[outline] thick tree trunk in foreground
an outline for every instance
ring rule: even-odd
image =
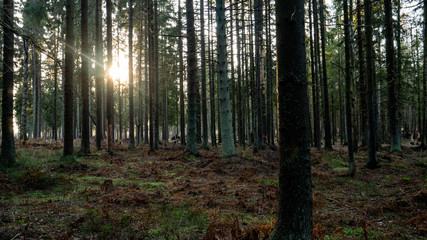
[[[188,74],[188,102],[187,125],[187,141],[186,150],[192,154],[198,155],[197,142],[197,102],[196,104],[197,98],[197,65],[196,48],[196,44],[194,20],[193,0],[186,0],[186,5],[187,13],[186,11],[187,21],[187,34],[188,54],[187,58]]]
[[[235,147],[230,107],[230,99],[227,69],[227,53],[226,46],[225,13],[225,0],[216,0],[217,26],[217,40],[218,62],[218,70],[219,92],[219,100],[220,104],[219,107],[220,111],[221,127],[222,149],[222,157],[228,157],[236,155]]]
[[[278,217],[275,228],[270,239],[274,240],[285,239],[313,239],[311,176],[310,151],[309,106],[307,91],[305,38],[304,21],[304,0],[283,0],[276,2],[277,34],[277,67],[279,130],[280,165],[279,182],[279,200]]]
[[[63,155],[66,156],[73,155],[74,148],[73,143],[73,81],[74,59],[74,48],[73,50],[74,42],[73,20],[74,14],[74,0],[67,0],[66,5],[66,40],[65,61],[64,65],[65,70],[64,89],[64,144]]]
[[[14,9],[14,5],[13,0],[4,0],[3,4],[3,77],[2,106],[2,138],[1,155],[0,164],[5,167],[11,167],[15,162],[15,148],[13,128],[13,81],[14,75],[13,71],[14,39],[13,29]]]

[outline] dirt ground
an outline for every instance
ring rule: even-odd
[[[148,145],[140,145],[136,150],[128,150],[126,144],[117,145],[114,156],[93,150],[89,156],[81,157],[73,161],[69,159],[61,159],[61,142],[37,141],[18,142],[16,168],[0,171],[0,239],[267,239],[273,228],[276,216],[279,157],[277,151],[266,150],[253,153],[252,148],[237,148],[237,156],[226,159],[221,158],[220,149],[200,150],[200,158],[187,154],[179,144],[169,144],[161,146],[160,150],[153,153],[148,151]],[[378,153],[380,168],[373,170],[364,168],[367,158],[366,149],[355,154],[357,170],[355,178],[350,178],[346,174],[348,168],[346,147],[336,145],[332,151],[312,149],[313,222],[315,239],[427,239],[427,155],[415,147],[405,146],[402,153],[389,154],[386,146]]]

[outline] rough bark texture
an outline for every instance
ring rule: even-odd
[[[277,34],[277,73],[278,95],[280,170],[279,177],[279,200],[278,217],[275,228],[270,239],[276,240],[281,239],[313,239],[311,176],[310,153],[309,108],[307,90],[304,15],[304,0],[284,0],[276,2]]]
[[[372,0],[364,0],[365,7],[366,45],[366,67],[368,90],[368,106],[369,128],[369,144],[368,152],[369,157],[367,165],[370,168],[376,168],[378,164],[377,153],[376,155],[377,141],[376,133],[377,131],[377,125],[376,102],[377,97],[376,90],[376,85],[374,76],[375,72],[374,67],[373,48],[372,33]]]
[[[213,49],[212,36],[211,38],[212,30],[211,26],[213,25],[212,22],[212,15],[211,6],[209,3],[208,14],[208,30],[209,28],[208,35],[208,51],[209,73],[209,79],[210,101],[210,110],[211,122],[210,127],[211,139],[211,143],[214,148],[216,145],[216,127],[215,122],[216,124],[215,109],[215,93],[214,72]]]
[[[102,5],[102,0],[96,0],[95,24],[96,37],[95,42],[96,60],[95,71],[96,76],[95,77],[96,99],[96,144],[97,150],[101,150],[102,132],[102,92],[103,70],[103,60],[102,33],[102,21],[101,19],[102,13],[101,9]]]
[[[74,11],[74,0],[67,0],[66,5],[66,40],[65,61],[64,65],[65,70],[64,89],[64,144],[63,155],[66,156],[73,155],[74,148],[73,143],[73,81],[74,59],[74,33],[73,29],[74,25],[73,23]]]
[[[351,88],[352,80],[351,66],[350,53],[350,27],[348,13],[348,4],[347,0],[344,0],[343,3],[344,18],[345,40],[345,61],[346,95],[346,120],[347,126],[348,148],[349,174],[350,176],[354,176],[355,172],[355,167],[353,149],[353,138],[352,115],[352,98],[353,96]]]
[[[314,33],[314,51],[315,75],[314,82],[315,94],[312,96],[316,99],[313,102],[315,108],[314,115],[314,146],[320,149],[321,147],[321,139],[320,118],[320,112],[319,81],[320,73],[319,65],[320,59],[319,54],[320,56],[319,44],[320,46],[319,39],[318,18],[317,11],[318,7],[317,4],[317,0],[313,0],[313,11]]]
[[[197,65],[196,48],[196,44],[194,20],[193,0],[186,0],[187,32],[187,40],[188,54],[187,58],[188,74],[188,101],[187,124],[187,141],[186,150],[192,154],[198,155],[197,142],[197,102],[196,104],[197,98]]]
[[[219,92],[219,104],[221,124],[222,153],[222,157],[228,157],[233,156],[236,154],[233,134],[232,119],[230,108],[230,99],[228,78],[227,67],[227,58],[225,26],[225,0],[216,0],[217,26],[217,41],[218,63],[218,70]]]
[[[390,152],[401,152],[400,131],[398,119],[398,104],[396,84],[395,63],[395,57],[393,33],[392,5],[391,0],[385,0],[384,3],[385,8],[386,48],[386,57],[387,73],[388,93],[389,101],[388,106],[390,134]]]
[[[13,29],[14,9],[14,4],[13,0],[4,0],[3,3],[3,74],[2,107],[2,136],[1,155],[0,164],[5,167],[11,167],[15,162],[15,148],[13,128],[13,81],[14,75],[13,71],[14,39]]]
[[[88,0],[81,0],[81,48],[82,52],[81,59],[81,83],[82,105],[82,111],[81,146],[81,152],[85,154],[90,153],[89,128],[89,83],[88,85],[89,78],[88,74],[89,66],[89,62],[88,55],[89,57],[88,36]]]
[[[422,113],[422,126],[420,127],[422,130],[422,143],[421,145],[423,149],[426,149],[427,143],[427,121],[426,117],[427,117],[426,113],[427,103],[427,50],[427,1],[424,1],[424,27],[423,31],[424,39],[423,46],[424,50],[423,59],[423,87],[422,96],[423,102]]]

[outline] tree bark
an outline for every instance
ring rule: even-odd
[[[129,18],[128,22],[129,26],[128,36],[129,58],[129,80],[129,134],[129,143],[128,148],[131,149],[135,148],[134,126],[134,104],[133,97],[134,99],[133,92],[133,0],[129,0]]]
[[[280,158],[279,187],[279,200],[278,217],[274,230],[270,239],[313,239],[311,176],[310,155],[309,108],[307,92],[306,62],[304,16],[304,0],[284,0],[276,2],[277,36],[277,67],[279,130],[279,154]]]
[[[377,95],[376,92],[375,74],[373,52],[372,29],[372,0],[365,0],[365,6],[366,44],[366,67],[368,90],[368,106],[369,128],[369,137],[368,160],[367,167],[372,168],[376,168],[378,164],[377,153],[376,154],[377,146],[377,123],[376,102]]]
[[[188,136],[186,148],[187,151],[194,155],[198,155],[197,142],[197,90],[197,69],[196,44],[194,20],[193,0],[186,0],[187,32],[187,40],[188,54],[187,58],[188,84],[188,102],[187,125],[187,136]]]
[[[74,60],[74,32],[73,30],[74,26],[73,22],[74,12],[74,0],[67,0],[66,5],[66,40],[65,63],[64,95],[64,142],[63,155],[68,156],[73,155],[74,148],[73,143],[73,82]]]
[[[206,98],[207,100],[206,87],[206,56],[205,52],[206,48],[205,39],[205,27],[204,4],[204,0],[200,0],[200,5],[201,37],[201,90],[202,118],[202,148],[207,148],[208,146],[208,127],[207,116],[208,118],[207,109],[207,105]]]
[[[82,136],[81,141],[81,153],[86,154],[90,152],[89,127],[89,87],[88,82],[89,78],[88,74],[89,66],[89,62],[88,58],[89,54],[88,39],[88,0],[81,0],[81,52],[82,50],[81,59],[81,83],[82,105],[82,125],[81,132]]]
[[[236,155],[233,133],[230,104],[230,99],[227,69],[227,57],[226,42],[225,19],[225,0],[216,0],[217,28],[217,42],[218,64],[219,97],[219,101],[220,103],[219,107],[220,111],[221,127],[222,145],[222,155],[224,158],[229,157]]]
[[[113,132],[114,116],[113,107],[114,105],[113,100],[114,88],[112,76],[109,73],[107,76],[107,115],[107,149],[110,154],[113,152]],[[107,19],[106,23],[107,27],[107,70],[108,74],[112,66],[112,61],[113,63],[112,54],[112,9],[112,0],[106,0]],[[103,133],[103,128],[102,131]]]
[[[25,38],[23,38],[24,55],[23,70],[23,83],[22,104],[21,114],[20,135],[20,139],[24,140],[24,141],[28,139],[27,134],[27,108],[28,88],[28,40]]]
[[[13,81],[14,75],[13,71],[14,59],[13,60],[14,52],[14,36],[13,31],[14,21],[14,4],[13,0],[4,0],[3,3],[3,75],[2,104],[2,134],[1,155],[0,162],[3,167],[11,167],[15,162],[15,148],[13,126]]]
[[[353,138],[352,113],[352,96],[353,98],[352,89],[352,79],[350,53],[351,44],[350,39],[350,25],[348,13],[348,4],[347,0],[344,0],[343,4],[344,18],[345,40],[345,64],[346,86],[346,118],[347,128],[348,150],[349,172],[349,176],[353,177],[355,173],[355,167],[353,151],[354,151]]]

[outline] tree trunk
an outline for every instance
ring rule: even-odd
[[[134,127],[134,111],[133,90],[133,0],[129,0],[129,30],[128,35],[129,39],[128,43],[129,51],[129,105],[129,149],[131,149],[135,148]]]
[[[315,101],[312,102],[315,104],[316,111],[315,109],[314,114],[314,132],[315,130],[314,138],[315,136],[314,146],[319,149],[321,148],[321,140],[320,117],[320,107],[319,86],[320,68],[319,70],[320,61],[319,54],[320,56],[319,45],[320,45],[319,40],[318,18],[317,11],[318,7],[317,4],[317,0],[313,0],[313,11],[314,33],[314,46],[315,68],[315,77],[314,81],[315,95],[313,95],[313,97],[315,96]]]
[[[422,108],[422,127],[419,128],[422,129],[421,144],[422,149],[426,149],[427,143],[427,116],[426,112],[427,104],[427,1],[424,1],[424,29],[423,33],[424,37],[423,48],[424,51],[423,56],[423,84],[422,97],[423,101]]]
[[[158,55],[159,57],[158,36],[158,11],[157,7],[158,5],[158,1],[154,1],[153,13],[154,13],[154,46],[154,53],[153,51],[154,57],[154,79],[155,101],[155,113],[154,111],[155,117],[154,122],[155,126],[154,143],[154,148],[157,150],[159,147],[159,129],[160,131],[159,124],[159,114],[160,110],[159,97],[159,66],[158,61],[159,63]]]
[[[74,13],[74,0],[66,0],[66,40],[65,63],[64,96],[64,144],[63,155],[68,156],[73,155],[74,148],[73,143],[73,81],[74,59],[74,30],[73,32],[74,25],[73,21]]]
[[[355,167],[353,151],[353,137],[352,116],[352,99],[353,95],[351,90],[352,88],[352,78],[351,67],[350,50],[351,46],[350,39],[350,26],[348,12],[348,7],[347,0],[344,0],[343,4],[344,18],[345,40],[345,64],[346,86],[346,116],[347,128],[348,150],[349,172],[349,176],[353,177],[355,173]]]
[[[368,129],[367,125],[368,121],[367,116],[367,106],[366,83],[366,77],[364,47],[363,41],[362,22],[362,7],[361,0],[357,0],[357,40],[358,49],[359,65],[359,80],[360,90],[359,88],[360,94],[360,118],[361,126],[360,124],[362,135],[362,146],[366,146],[368,141]]]
[[[27,134],[27,108],[28,88],[28,40],[25,38],[23,38],[24,55],[23,72],[23,83],[22,104],[21,114],[20,135],[20,139],[24,140],[24,141],[28,139]],[[56,121],[56,117],[54,120]],[[56,107],[55,110],[56,112]]]
[[[277,36],[277,68],[278,97],[279,131],[280,160],[279,187],[279,202],[278,217],[274,230],[270,239],[313,239],[311,178],[310,155],[309,108],[307,90],[305,40],[304,17],[304,0],[284,0],[276,2]]]
[[[320,13],[321,29],[320,27],[321,32],[322,44],[321,49],[322,47],[322,65],[323,71],[322,69],[323,76],[322,81],[323,79],[323,115],[325,134],[325,149],[332,149],[331,136],[331,125],[330,118],[328,88],[326,61],[326,49],[325,51],[326,46],[325,21],[325,17],[324,8],[326,8],[326,5],[325,5],[323,0],[320,0]]]
[[[180,136],[181,144],[184,145],[186,144],[185,125],[185,111],[184,104],[185,106],[184,92],[183,81],[184,83],[184,78],[183,74],[184,74],[183,52],[182,33],[182,11],[180,3],[180,0],[179,0],[178,5],[179,10],[178,15],[178,33],[179,37],[178,41],[179,61],[179,75],[180,97],[180,131],[181,129]]]
[[[211,121],[210,125],[211,137],[211,143],[213,147],[216,147],[216,120],[215,113],[216,115],[215,108],[215,93],[214,72],[213,47],[212,48],[213,42],[213,37],[211,37],[212,30],[211,26],[213,26],[212,21],[211,1],[208,1],[209,6],[208,11],[208,25],[209,23],[208,30],[208,52],[209,72],[209,76],[210,104],[210,111]]]
[[[208,127],[207,116],[208,118],[207,109],[207,105],[206,98],[207,100],[206,87],[206,56],[205,52],[206,48],[205,39],[205,25],[204,18],[205,20],[204,11],[204,0],[200,0],[200,4],[201,34],[201,83],[202,117],[202,148],[207,148],[208,146]]]
[[[236,155],[233,133],[232,122],[231,123],[230,99],[228,82],[227,65],[226,35],[225,26],[225,0],[216,0],[217,26],[217,40],[218,62],[218,68],[219,96],[220,106],[219,104],[221,124],[222,148],[222,155],[224,158]]]
[[[114,119],[113,104],[114,88],[112,76],[109,73],[107,76],[107,115],[107,144],[108,142],[107,151],[111,154],[113,150],[113,130]],[[113,63],[112,54],[112,0],[106,0],[107,19],[106,23],[107,27],[107,72],[109,72],[112,67],[112,61]],[[103,133],[103,128],[102,131]]]
[[[81,59],[82,62],[81,67],[81,83],[82,105],[82,125],[81,132],[82,136],[81,141],[81,153],[86,154],[90,152],[89,127],[89,87],[88,82],[89,78],[88,74],[89,66],[89,62],[88,55],[89,57],[88,36],[88,0],[81,0],[81,52],[82,50]]]
[[[368,159],[367,167],[372,168],[376,168],[378,164],[377,154],[376,153],[377,143],[377,139],[376,135],[377,131],[377,123],[376,102],[377,95],[376,92],[375,74],[373,52],[372,29],[372,0],[365,0],[365,6],[366,46],[366,67],[368,90],[368,106],[369,128],[369,138]]]
[[[395,58],[394,43],[393,33],[392,4],[391,0],[384,0],[385,12],[386,46],[387,77],[388,88],[389,102],[389,107],[388,111],[389,115],[390,139],[390,152],[401,152],[400,133],[400,129],[398,119],[398,104],[396,84],[395,65]]]
[[[244,102],[242,96],[242,74],[241,53],[241,48],[240,31],[239,16],[239,11],[240,10],[236,9],[236,30],[237,44],[236,42],[237,48],[237,61],[238,59],[237,66],[238,79],[237,82],[237,112],[238,134],[238,139],[241,146],[244,146],[245,142],[244,121],[243,113],[244,115],[243,106]],[[236,1],[238,4],[237,0]]]
[[[194,155],[198,155],[197,142],[197,90],[197,66],[196,47],[196,43],[194,23],[194,19],[193,0],[186,0],[187,32],[187,38],[188,54],[187,58],[188,84],[188,102],[187,125],[187,132],[188,136],[186,148],[187,151]]]
[[[13,0],[4,0],[3,3],[3,75],[2,104],[2,134],[1,155],[0,162],[3,167],[11,167],[15,162],[15,148],[13,126],[13,81],[14,75],[13,71],[14,59],[13,60],[14,52],[14,36],[13,31],[14,21],[14,4]]]

